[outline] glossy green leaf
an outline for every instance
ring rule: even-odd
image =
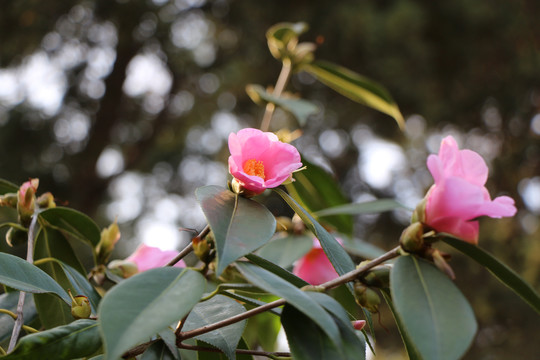
[[[19,298],[19,291],[6,293],[0,295],[0,309],[5,309],[17,314],[17,306]],[[23,314],[24,324],[32,326],[31,324],[38,319],[37,313],[33,299],[31,296],[26,296],[23,309]],[[13,330],[14,320],[9,316],[4,315],[0,317],[0,344],[10,338]]]
[[[138,274],[122,282],[111,289],[101,301],[98,311],[99,323],[104,342],[106,360],[116,360],[127,350],[154,335],[185,316],[201,298],[205,288],[206,281],[201,274],[193,270],[170,267],[149,270]]]
[[[293,358],[297,360],[325,360],[329,359],[336,360],[361,360],[365,359],[365,342],[357,336],[350,323],[346,324],[340,318],[332,316],[340,332],[340,336],[343,341],[337,346],[320,327],[304,314],[288,304],[283,308],[282,322],[288,341]]]
[[[270,261],[283,268],[288,268],[297,260],[311,250],[313,243],[313,239],[308,236],[296,236],[292,235],[274,239],[257,251],[257,255]]]
[[[347,251],[350,254],[367,259],[372,259],[384,254],[385,252],[384,250],[372,244],[357,238],[350,239],[345,235],[337,234],[336,236],[341,238],[343,242],[343,246]]]
[[[268,92],[260,85],[251,84],[246,87],[246,91],[252,100],[256,103],[271,103],[292,114],[298,121],[301,126],[305,125],[309,116],[315,114],[319,111],[318,107],[314,104],[308,101],[302,99],[279,97],[275,96]]]
[[[359,203],[353,203],[336,206],[329,208],[317,211],[314,214],[320,217],[324,217],[333,215],[342,214],[356,215],[363,214],[378,213],[400,209],[408,209],[404,205],[392,199],[380,199],[371,201]]]
[[[50,276],[34,265],[18,257],[5,253],[0,253],[0,283],[18,290],[33,293],[54,293],[67,303],[71,305],[71,300],[65,290],[53,280]]]
[[[17,193],[19,188],[20,187],[15,184],[3,179],[0,179],[0,195],[2,195],[8,193]]]
[[[255,250],[268,242],[275,232],[276,220],[267,208],[255,201],[239,196],[224,188],[216,186],[206,186],[196,189],[196,196],[207,219],[215,238],[218,262],[216,271],[216,275],[220,275],[227,266],[242,256]]]
[[[490,271],[494,276],[518,295],[535,310],[540,314],[540,295],[526,282],[520,276],[507,266],[498,260],[492,255],[477,246],[456,238],[449,236],[443,237],[443,241],[465,254]]]
[[[61,232],[50,228],[46,227],[41,229],[37,238],[35,245],[34,255],[36,264],[42,259],[58,259],[59,262],[64,261],[80,269],[84,269],[78,260],[69,242]],[[36,294],[34,298],[41,322],[45,328],[50,329],[62,325],[68,324],[74,320],[71,314],[71,309],[61,300],[53,296]],[[52,260],[36,265],[50,276],[65,290],[69,289],[73,290],[73,286],[66,275],[60,263]],[[71,301],[67,304],[71,305]]]
[[[178,348],[176,345],[176,338],[175,331],[171,328],[167,328],[158,333],[163,342],[175,359],[181,359],[180,353]]]
[[[201,351],[197,351],[197,360],[227,360],[228,358],[226,355],[220,352],[199,350]],[[237,360],[253,360],[253,357],[251,355],[243,354],[237,354],[236,357]],[[248,347],[244,340],[241,338],[237,349],[248,349]],[[197,345],[203,347],[208,348],[207,344],[201,341],[197,341]],[[209,348],[212,349],[214,348]]]
[[[45,359],[66,360],[88,356],[94,354],[101,346],[101,340],[99,334],[97,321],[84,319],[75,321],[73,323],[23,337],[13,351],[1,359],[12,360],[20,359],[23,360],[40,360]]]
[[[298,277],[292,273],[273,263],[269,261],[254,254],[250,254],[245,257],[255,264],[264,269],[271,272],[297,287],[302,287],[310,284]]]
[[[477,324],[471,307],[461,292],[449,278],[431,264],[412,256],[400,256],[393,265],[390,278],[391,293],[395,310],[402,323],[404,328],[418,351],[424,359],[437,360],[454,360],[462,357],[472,342],[477,329]]]
[[[308,228],[308,229],[312,231],[320,241],[322,247],[338,274],[342,275],[355,269],[355,265],[349,256],[335,238],[331,235],[304,209],[289,195],[281,189],[278,188],[274,189],[289,205],[300,217]],[[352,286],[349,282],[348,285],[349,289],[353,292]]]
[[[346,204],[350,202],[345,196],[340,188],[336,179],[325,170],[319,166],[309,162],[306,158],[302,158],[302,163],[307,168],[294,174],[295,181],[285,186],[293,198],[306,209],[312,212],[318,211],[332,207]],[[333,227],[339,232],[352,236],[353,228],[353,217],[347,214],[340,214],[329,216],[324,219],[325,222]]]
[[[71,290],[74,296],[78,295],[82,295],[87,296],[92,307],[92,313],[96,315],[99,302],[101,301],[101,297],[88,280],[87,278],[82,275],[76,270],[72,267],[60,261],[56,261],[62,268],[67,278],[71,284]]]
[[[209,300],[200,303],[195,306],[190,313],[184,324],[183,331],[187,331],[209,325],[228,318],[245,312],[245,308],[234,300],[218,294]],[[241,321],[222,328],[194,337],[198,340],[203,341],[223,351],[228,358],[234,360],[235,358],[235,350],[240,340],[246,324],[245,320]]]
[[[94,247],[100,242],[100,229],[93,220],[86,215],[76,210],[64,207],[56,207],[42,211],[39,216],[41,220],[50,226],[54,227],[72,236],[77,239],[87,243]]]
[[[175,358],[173,354],[167,346],[163,341],[157,341],[150,346],[143,354],[139,360],[174,360]]]
[[[382,295],[390,309],[394,318],[407,352],[407,354],[410,360],[422,360],[422,359],[403,324],[395,309],[389,292],[386,289],[381,291]]]
[[[343,67],[329,62],[319,61],[307,64],[301,68],[316,77],[320,81],[329,87],[352,100],[372,108],[393,117],[401,128],[404,129],[404,120],[399,108],[386,89],[372,80]]]
[[[239,294],[238,291],[233,292],[231,291],[224,291],[219,293],[223,295],[244,303],[246,305],[251,305],[249,306],[256,307],[261,306],[266,304],[266,302],[261,301],[251,297],[245,296]],[[281,309],[279,308],[274,308],[269,310],[266,312],[279,316],[281,315]]]
[[[341,344],[340,336],[338,328],[329,314],[315,301],[305,293],[292,284],[280,277],[264,269],[249,263],[238,262],[236,265],[244,277],[253,284],[269,292],[285,299],[296,308],[307,316],[313,319],[314,322],[323,329],[326,334],[337,344]]]

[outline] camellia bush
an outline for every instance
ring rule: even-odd
[[[356,263],[345,246],[353,230],[349,215],[393,210],[404,206],[388,199],[348,204],[334,180],[316,165],[308,163],[293,145],[296,132],[268,132],[276,107],[293,114],[301,128],[318,107],[285,91],[292,73],[304,71],[344,96],[391,116],[401,128],[404,120],[395,102],[381,86],[364,77],[332,63],[314,60],[315,44],[299,42],[299,35],[307,29],[304,24],[284,24],[274,25],[267,34],[270,53],[284,65],[274,88],[250,85],[246,89],[253,101],[266,107],[260,128],[245,128],[228,136],[230,183],[199,187],[194,193],[208,223],[181,252],[164,251],[142,244],[126,260],[109,259],[121,235],[116,222],[101,231],[89,216],[68,207],[56,206],[53,193],[41,193],[38,179],[31,179],[20,186],[5,180],[0,181],[0,205],[17,214],[17,222],[2,223],[9,246],[27,245],[26,259],[7,253],[0,253],[0,279],[5,291],[0,297],[0,312],[13,318],[14,326],[2,329],[2,358],[11,359],[249,359],[257,355],[273,359],[364,359],[376,342],[373,317],[382,305],[391,309],[409,358],[429,360],[458,359],[464,355],[475,337],[477,325],[471,306],[453,281],[455,277],[446,253],[436,246],[443,242],[484,267],[540,314],[540,296],[512,270],[479,247],[479,216],[510,217],[517,212],[512,199],[506,196],[492,198],[485,186],[489,169],[479,154],[460,148],[451,135],[442,140],[438,154],[429,155],[426,165],[435,182],[415,209],[411,211],[411,221],[391,250],[380,250],[380,256]],[[272,192],[289,207],[293,218],[271,213],[257,195]],[[275,353],[272,349],[279,328],[284,328],[290,351]],[[189,268],[182,259],[191,252],[199,259],[196,265]],[[248,349],[248,343],[258,343],[259,348]]]

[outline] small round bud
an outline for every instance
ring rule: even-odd
[[[391,267],[390,265],[381,265],[375,267],[367,272],[363,277],[362,282],[369,286],[380,288],[389,288],[389,279]]]
[[[424,223],[426,219],[425,213],[427,200],[427,196],[418,203],[418,204],[415,210],[412,215],[411,221],[412,223],[419,222]]]
[[[138,273],[138,269],[137,265],[133,262],[125,260],[112,260],[108,265],[108,269],[114,274],[123,278],[128,278]]]
[[[121,234],[116,219],[110,226],[102,230],[101,234],[100,241],[96,247],[96,251],[98,259],[98,262],[102,264],[106,263],[112,252],[116,244],[120,238]]]
[[[361,306],[365,308],[372,313],[377,313],[379,310],[379,306],[381,301],[379,295],[373,290],[363,284],[357,281],[354,286],[355,294],[355,299],[357,303]]]
[[[31,219],[34,213],[36,197],[35,196],[36,191],[39,184],[39,179],[31,179],[24,183],[19,189],[17,195],[18,200],[17,203],[17,209],[20,223],[27,228],[30,225]]]
[[[68,292],[72,300],[71,308],[71,312],[72,316],[76,319],[86,319],[90,317],[91,313],[91,306],[87,296],[82,295],[78,295],[74,297],[68,289]]]
[[[43,209],[53,208],[57,206],[54,200],[54,196],[49,192],[43,194],[37,198],[37,203],[40,208]]]
[[[415,222],[407,227],[402,233],[400,239],[400,244],[403,249],[408,252],[417,252],[421,250],[424,246],[423,231],[423,225],[419,222]]]
[[[365,326],[366,324],[366,320],[356,320],[352,322],[352,324],[355,330],[361,331]]]

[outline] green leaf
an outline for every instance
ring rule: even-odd
[[[349,256],[335,238],[331,235],[305,210],[289,195],[281,189],[277,188],[275,190],[289,205],[300,217],[308,228],[312,231],[319,240],[322,247],[336,271],[340,276],[355,269],[355,265]],[[352,286],[349,282],[347,285],[351,292],[354,293]]]
[[[100,240],[100,232],[99,228],[93,220],[86,215],[78,211],[64,207],[56,207],[54,208],[46,209],[39,214],[40,219],[45,221],[45,224],[56,228],[72,236],[77,239],[89,244],[93,247],[97,246]]]
[[[20,187],[15,184],[3,179],[0,179],[0,195],[3,195],[7,193],[17,193],[19,189],[19,188]]]
[[[269,261],[254,254],[250,254],[245,257],[255,264],[264,269],[271,272],[297,287],[299,288],[305,286],[310,284],[288,271],[277,265]]]
[[[203,294],[206,282],[201,274],[193,270],[170,267],[149,270],[138,274],[122,282],[111,289],[101,301],[98,311],[99,322],[105,348],[105,360],[116,360],[127,350],[154,335],[185,316],[199,300]]]
[[[96,321],[84,319],[75,321],[73,323],[23,337],[13,351],[1,359],[12,360],[18,359],[31,360],[41,360],[45,358],[59,360],[66,360],[88,356],[94,354],[101,346],[101,341],[98,330],[98,326]]]
[[[188,331],[212,324],[228,318],[245,312],[245,308],[234,300],[218,294],[209,300],[199,303],[193,308],[185,322],[183,331]],[[195,337],[198,340],[203,341],[223,351],[228,358],[234,360],[235,358],[235,350],[240,340],[246,324],[245,320],[241,321]]]
[[[313,237],[292,235],[274,239],[257,251],[259,256],[268,260],[283,268],[288,268],[297,260],[310,251],[313,245]]]
[[[200,350],[202,351],[197,351],[197,360],[226,360],[229,358],[224,354],[219,352],[211,351],[204,351]],[[239,360],[253,360],[253,357],[251,355],[243,354],[237,354],[236,359]],[[241,337],[238,349],[243,349],[247,350],[249,349],[245,341]],[[205,348],[207,344],[201,341],[197,341],[197,345]],[[212,350],[215,348],[208,348]]]
[[[395,310],[401,321],[406,332],[423,358],[431,360],[452,360],[461,358],[470,346],[477,330],[477,324],[472,309],[464,296],[449,278],[431,264],[423,260],[418,259],[411,255],[398,257],[391,271],[390,280],[391,292]]]
[[[390,309],[394,318],[407,352],[407,354],[410,360],[422,360],[422,359],[403,324],[401,320],[396,312],[393,302],[390,295],[389,290],[383,289],[385,290],[381,290],[382,295]]]
[[[250,305],[253,307],[256,307],[261,306],[266,304],[268,303],[246,296],[245,296],[238,294],[238,291],[233,292],[229,291],[223,291],[219,293],[230,298],[231,298],[239,301],[245,304]],[[275,308],[268,310],[267,313],[271,313],[275,315],[280,316],[281,314],[281,308]]]
[[[97,313],[97,309],[100,301],[101,301],[101,297],[88,280],[76,270],[72,267],[58,260],[57,262],[62,268],[67,278],[72,286],[70,288],[74,296],[77,295],[83,295],[87,297],[92,307],[92,312],[93,314]]]
[[[272,103],[286,111],[290,112],[298,121],[301,126],[304,126],[307,122],[308,117],[319,112],[319,108],[314,104],[308,101],[300,99],[281,97],[275,96],[267,92],[261,85],[251,84],[246,87],[246,92],[255,103]]]
[[[396,201],[392,199],[379,199],[371,201],[359,203],[353,203],[336,206],[329,208],[317,211],[313,214],[320,217],[324,217],[332,215],[343,214],[356,215],[361,214],[378,213],[400,209],[408,209],[407,207]]]
[[[384,250],[372,244],[367,242],[360,239],[355,238],[351,239],[344,235],[336,235],[341,238],[344,247],[347,251],[350,254],[367,259],[372,259],[384,254],[385,252]]]
[[[162,341],[157,341],[150,346],[142,355],[140,360],[174,360],[175,358],[166,344]]]
[[[471,258],[481,265],[488,269],[494,276],[518,295],[535,310],[540,314],[540,295],[526,282],[520,276],[507,266],[498,260],[492,255],[477,246],[445,234],[438,234],[444,236],[442,240]]]
[[[227,266],[239,258],[257,249],[269,241],[275,232],[276,221],[271,212],[262,205],[252,200],[237,195],[226,189],[216,186],[207,186],[196,189],[196,196],[207,219],[215,238],[218,262],[216,272],[218,277]]]
[[[73,286],[66,275],[60,263],[53,261],[41,262],[40,259],[56,259],[61,262],[63,261],[77,267],[77,269],[84,269],[78,260],[70,244],[61,232],[50,228],[41,228],[36,241],[34,255],[37,266],[44,271],[50,276],[64,289],[73,289]],[[53,296],[35,294],[34,298],[39,315],[42,323],[45,328],[49,329],[72,322],[74,319],[71,313],[70,306],[66,306],[64,302]],[[71,301],[67,304],[71,305]]]
[[[15,292],[5,293],[0,295],[0,309],[4,309],[12,311],[13,313],[17,313],[17,306],[19,298],[19,291]],[[23,314],[24,324],[27,325],[32,326],[31,324],[39,318],[32,297],[28,296],[25,299],[23,310]],[[14,321],[10,316],[0,316],[0,344],[11,337]]]
[[[168,348],[170,352],[176,360],[177,359],[181,359],[179,349],[176,345],[176,337],[175,332],[174,330],[170,328],[163,329],[165,330],[159,332],[159,335],[163,342]]]
[[[18,257],[5,253],[0,253],[0,283],[15,289],[31,293],[52,293],[58,296],[68,304],[71,304],[71,300],[65,290],[48,275],[43,271],[34,265]]]
[[[343,205],[350,202],[345,196],[339,186],[335,178],[322,168],[302,158],[302,163],[307,168],[294,174],[295,181],[285,186],[293,198],[309,211],[313,212],[322,210],[331,207]],[[324,220],[339,232],[352,236],[353,228],[353,221],[352,216],[345,214],[337,214],[339,215],[328,216]]]
[[[278,276],[264,269],[249,263],[238,262],[236,265],[244,277],[251,283],[269,292],[285,299],[308,317],[312,318],[315,323],[322,328],[327,335],[337,344],[341,343],[339,331],[333,320],[330,316],[317,302],[312,299],[305,293],[292,284]]]
[[[341,318],[332,316],[339,329],[342,340],[341,344],[336,345],[319,326],[304,314],[287,304],[283,309],[282,322],[286,334],[293,358],[299,360],[325,360],[329,359],[336,360],[361,360],[365,359],[365,342],[357,336],[350,323],[344,323]]]
[[[301,69],[311,74],[324,84],[341,94],[354,101],[372,108],[388,115],[394,118],[401,129],[404,129],[404,120],[399,108],[386,89],[372,80],[343,67],[326,61],[318,61],[304,65]]]

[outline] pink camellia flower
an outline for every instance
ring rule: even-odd
[[[143,243],[136,249],[134,253],[129,256],[125,261],[130,261],[136,264],[139,272],[142,272],[150,269],[164,266],[176,256],[178,255],[178,251],[170,250],[165,251],[158,248],[149,246]],[[174,265],[176,267],[185,267],[185,264],[182,260]]]
[[[436,183],[428,191],[425,209],[425,223],[437,231],[448,233],[474,244],[478,242],[479,224],[475,219],[481,216],[489,216],[495,218],[508,217],[513,216],[516,212],[513,199],[507,196],[498,197],[492,200],[485,185],[488,175],[488,167],[480,155],[470,150],[460,150],[454,138],[448,136],[442,141],[438,155],[430,155],[427,160],[427,165]]]
[[[293,171],[299,169],[302,165],[299,153],[295,147],[289,144],[281,142],[275,134],[251,128],[247,128],[229,135],[228,144],[231,155],[228,160],[229,170],[238,183],[248,190],[256,194],[263,192],[266,188],[273,188],[278,186],[291,177]]]
[[[294,264],[293,271],[294,274],[312,285],[319,285],[338,277],[338,275],[320,244],[318,240],[314,239],[313,244],[313,248],[305,255]]]

